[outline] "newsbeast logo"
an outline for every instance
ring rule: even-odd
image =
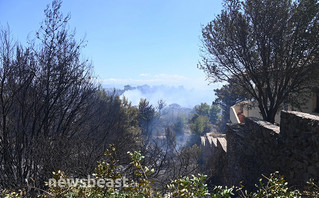
[[[53,178],[49,179],[48,186],[51,187],[58,187],[62,188],[71,187],[93,187],[106,188],[104,187],[111,188],[116,188],[129,187],[128,183],[128,179],[125,177],[120,178],[116,179],[106,178],[101,178],[97,179],[95,178],[91,178],[91,176],[86,177],[88,178],[81,178],[83,179],[75,178],[62,178],[58,179],[58,180]]]

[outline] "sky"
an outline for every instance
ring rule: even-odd
[[[77,38],[85,38],[88,43],[82,52],[83,56],[92,61],[94,68],[94,74],[104,87],[120,87],[128,84],[135,85],[172,86],[177,87],[182,86],[188,90],[195,90],[204,92],[203,101],[211,101],[214,96],[213,90],[221,85],[214,84],[208,85],[203,71],[197,68],[197,64],[200,59],[200,40],[201,28],[219,14],[222,8],[222,0],[104,0],[63,0],[62,9],[64,14],[71,13],[71,19],[69,23],[71,29],[76,28]],[[9,26],[14,38],[23,43],[29,38],[34,38],[35,33],[39,28],[44,16],[43,11],[51,1],[47,0],[0,0],[0,26],[4,27]]]

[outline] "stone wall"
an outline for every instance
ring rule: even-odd
[[[292,185],[303,186],[311,177],[319,182],[319,117],[305,113],[290,111],[282,111],[281,116],[281,122],[280,127],[256,118],[245,118],[245,125],[238,126],[232,125],[228,126],[227,138],[228,144],[227,162],[229,170],[226,183],[233,184],[243,181],[245,186],[252,187],[252,184],[257,183],[262,174],[267,175],[277,170],[286,177],[287,181]],[[234,174],[232,168],[237,166],[239,173]]]
[[[250,189],[257,183],[262,174],[268,175],[270,173],[279,170],[273,165],[278,155],[278,147],[279,127],[264,121],[257,118],[245,118],[245,124],[239,125],[229,125],[227,133],[228,153],[227,152],[228,170],[227,180],[224,184],[231,185],[238,185],[242,181],[244,186]]]
[[[289,182],[295,185],[301,185],[310,178],[316,179],[314,180],[319,182],[319,116],[316,116],[305,113],[297,112],[282,112],[281,117],[281,127],[279,143],[280,142],[279,148],[282,154],[281,153],[282,158],[277,159],[283,168],[282,167],[281,171],[286,177]]]
[[[290,111],[282,111],[281,116],[281,122],[280,127],[256,118],[245,118],[245,124],[235,124],[229,125],[226,136],[227,144],[227,148],[222,157],[220,153],[211,153],[211,159],[219,162],[219,166],[214,168],[217,172],[220,168],[223,176],[219,176],[218,184],[227,185],[237,185],[242,181],[244,185],[249,189],[253,188],[262,174],[267,175],[278,170],[282,174],[285,176],[290,185],[299,186],[304,186],[307,181],[312,178],[319,182],[319,117],[305,113]]]
[[[212,132],[208,133],[201,137],[201,142],[202,156],[204,163],[202,166],[204,168],[203,171],[206,174],[210,175],[211,177],[208,183],[212,186],[222,184],[225,179],[226,172],[227,154],[226,156],[227,150],[227,145],[226,136],[227,135],[218,133]],[[205,168],[208,167],[210,168]]]

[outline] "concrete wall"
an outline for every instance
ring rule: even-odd
[[[231,122],[236,124],[239,123],[240,123],[240,121],[237,115],[236,109],[237,108],[233,106],[233,107],[230,108],[230,118]]]
[[[244,116],[247,117],[254,117],[262,119],[262,114],[261,116],[260,111],[257,105],[253,102],[243,101],[245,102],[239,103],[231,107],[230,118],[231,122],[234,124],[238,123],[237,113],[239,112],[243,112]],[[307,113],[313,113],[316,107],[316,97],[317,97],[315,93],[309,93],[309,95],[307,95],[307,99],[302,106],[298,109],[295,108],[290,105],[288,105],[288,109],[286,110],[296,110]],[[280,123],[280,113],[283,108],[280,108],[278,112],[275,117],[275,121],[276,123]],[[235,113],[231,112],[235,110]]]
[[[308,113],[313,113],[316,107],[316,94],[314,93],[309,93],[309,95],[305,96],[309,99],[308,100],[307,99],[303,105],[302,105],[300,110],[303,112]],[[299,109],[294,109],[297,110]]]
[[[262,116],[258,107],[255,103],[248,104],[248,103],[243,106],[243,110],[245,113],[244,115],[247,117],[253,117],[262,119]],[[275,121],[276,123],[280,123],[280,111],[283,109],[280,109],[276,115],[275,117]]]

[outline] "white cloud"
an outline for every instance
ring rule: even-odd
[[[145,77],[151,76],[152,75],[148,73],[143,73],[138,76]]]

